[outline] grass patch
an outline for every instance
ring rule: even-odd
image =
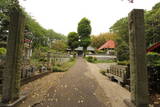
[[[126,65],[126,66],[130,63],[127,61],[118,61],[118,63],[116,64],[121,65]]]
[[[84,58],[89,62],[94,63],[113,63],[117,61],[115,60],[111,60],[113,59],[107,60],[97,60],[97,58],[90,56]]]
[[[68,71],[69,67],[70,68],[75,64],[76,60],[72,58],[70,61],[66,62],[61,65],[57,65],[53,66],[52,70],[53,68],[53,72],[63,72]]]
[[[95,63],[113,63],[117,61],[114,60],[99,60],[95,61]]]
[[[89,62],[94,63],[98,60],[94,57],[90,56],[84,58]]]

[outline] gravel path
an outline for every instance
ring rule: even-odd
[[[98,71],[100,71],[99,65],[95,64],[88,63],[88,66],[91,70],[91,72],[94,76],[99,85],[100,85],[109,99],[110,103],[111,103],[112,107],[127,107],[124,103],[123,101],[126,99],[130,99],[130,92],[126,89],[122,87],[116,83],[115,83],[111,81],[106,77],[100,74]]]
[[[30,95],[19,107],[70,107],[126,107],[126,106],[123,102],[124,99],[129,99],[130,95],[128,91],[117,84],[112,82],[109,80],[98,71],[100,71],[100,67],[98,65],[89,63],[84,60],[85,59],[79,58],[78,58],[76,63],[72,68],[71,66],[70,70],[63,74],[64,75],[58,73],[58,74],[54,73],[35,81],[32,83],[28,84],[21,89],[26,90],[32,90],[32,92]]]
[[[105,94],[104,90],[101,87],[95,79],[95,78],[88,67],[88,66],[85,60],[81,58],[79,58],[76,63],[64,76],[61,80],[56,87],[52,87],[48,92],[48,95],[42,103],[36,106],[37,107],[111,107],[109,100]]]
[[[42,78],[36,80],[25,85],[21,87],[22,92],[26,92],[28,93],[29,91],[29,95],[20,105],[19,103],[18,107],[30,107],[40,103],[42,101],[43,101],[45,96],[47,96],[47,93],[50,88],[54,86],[56,86],[57,82],[61,79],[59,78],[62,78],[64,73],[52,73]]]

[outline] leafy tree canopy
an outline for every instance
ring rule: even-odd
[[[158,3],[151,9],[153,10],[147,11],[146,10],[144,16],[145,20],[145,35],[146,43],[147,47],[148,47],[153,44],[157,42],[160,42],[160,19],[159,21],[160,17],[160,3]],[[127,35],[129,35],[128,30],[128,20],[126,16],[125,18],[123,18],[119,20],[114,24],[113,25],[112,27],[111,25],[110,31],[117,34],[118,35],[118,39],[117,40],[118,45],[123,46],[123,48],[128,49],[128,40],[129,36]],[[128,53],[127,52],[122,51],[122,52],[124,52],[124,56],[126,52],[127,55]],[[121,47],[117,47],[117,49],[118,51],[118,48],[121,49]],[[121,53],[118,53],[119,52],[121,51],[119,51],[116,53],[119,54]],[[126,56],[125,58],[127,58]]]
[[[86,18],[82,18],[78,24],[78,26],[77,30],[80,37],[80,46],[84,47],[83,48],[83,51],[85,57],[85,53],[88,46],[90,45],[91,41],[90,35],[91,33],[91,28],[90,21]]]
[[[79,46],[79,35],[75,32],[70,32],[68,35],[68,46],[69,46],[71,50],[73,50]]]
[[[82,18],[80,22],[78,24],[78,30],[77,28],[78,33],[80,36],[82,38],[86,36],[89,36],[91,34],[91,30],[90,21],[86,18]]]
[[[52,47],[51,48],[57,51],[64,51],[62,52],[66,51],[67,47],[67,45],[66,41],[62,40],[54,40],[52,43]]]
[[[0,42],[5,41],[7,40],[9,27],[9,9],[13,6],[17,8],[21,11],[23,12],[26,17],[25,33],[25,37],[32,40],[33,42],[33,46],[35,47],[44,46],[48,43],[45,43],[49,40],[47,39],[53,39],[51,40],[55,39],[62,40],[60,39],[66,40],[66,37],[63,35],[52,30],[48,30],[44,28],[34,19],[26,12],[25,11],[20,5],[19,7],[19,4],[17,0],[1,0],[0,3]],[[27,32],[32,32],[28,34]]]

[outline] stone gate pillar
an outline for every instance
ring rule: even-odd
[[[130,57],[130,65],[131,83],[131,100],[135,105],[137,107],[148,107],[149,100],[148,89],[147,69],[146,66],[146,50],[144,34],[144,10],[139,9],[135,9],[130,12],[128,17],[129,29],[129,39]]]
[[[48,65],[47,63],[49,69],[51,66],[51,52],[49,52],[47,53],[47,57]]]
[[[18,99],[19,98],[20,88],[20,79],[22,60],[23,47],[24,37],[24,23],[25,17],[20,9],[16,8],[12,8],[12,10],[10,12],[10,20],[9,33],[7,49],[6,64],[6,69],[3,73],[3,78],[4,78],[3,82],[3,86],[2,101],[4,103],[9,103],[14,101]]]

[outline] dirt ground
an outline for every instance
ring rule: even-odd
[[[104,91],[106,95],[109,99],[110,104],[111,102],[112,107],[127,107],[125,103],[124,104],[123,100],[128,99],[130,99],[130,92],[126,89],[122,87],[116,83],[112,82],[106,77],[102,75],[99,71],[100,71],[100,65],[102,64],[97,64],[87,63],[89,68],[90,68],[92,73],[97,81]],[[112,65],[110,64],[106,64],[106,66]]]
[[[63,77],[64,73],[65,72],[61,72],[59,73],[52,73],[46,76],[36,80],[27,84],[23,86],[22,85],[21,91],[24,93],[29,93],[29,95],[22,103],[17,106],[19,107],[30,107],[40,103],[42,101],[43,101],[45,96],[47,96],[47,93],[50,88],[56,85],[59,80]]]

